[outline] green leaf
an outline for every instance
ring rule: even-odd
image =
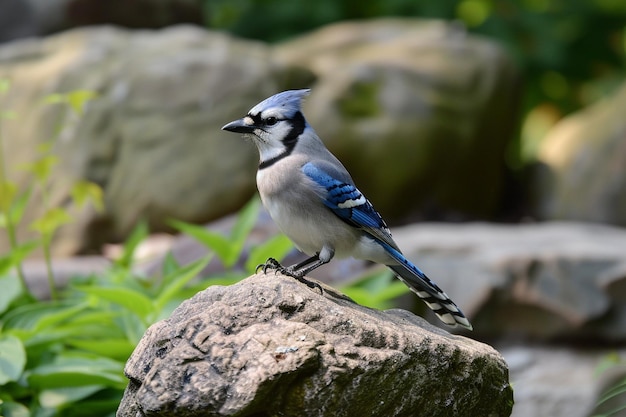
[[[36,145],[37,153],[41,155],[44,155],[50,153],[53,149],[54,145],[54,141],[50,140],[42,142],[41,142]]]
[[[24,369],[26,362],[26,353],[23,344],[17,337],[10,335],[0,336],[0,385],[3,385],[11,381],[17,381],[20,377]]]
[[[54,93],[48,95],[43,98],[43,102],[47,104],[53,104],[62,103],[66,101],[65,96],[66,95],[58,93]]]
[[[176,271],[181,267],[177,260],[175,258],[171,251],[168,251],[164,259],[161,272],[164,277],[161,282],[163,286],[168,284],[166,277],[175,277],[175,274],[172,274]]]
[[[101,356],[115,359],[123,361],[126,361],[136,346],[135,344],[124,338],[116,339],[105,339],[103,340],[94,338],[93,340],[69,339],[67,340],[67,344],[85,351],[97,354]]]
[[[399,296],[409,292],[408,287],[398,280],[390,281],[392,275],[391,271],[384,269],[377,269],[358,280],[339,289],[345,294],[359,304],[378,309],[385,309],[393,307],[392,301]]]
[[[90,385],[101,385],[123,389],[127,382],[123,374],[124,363],[89,353],[66,352],[61,352],[51,363],[38,366],[28,373],[27,380],[33,389],[53,389],[67,387],[80,387]]]
[[[594,377],[598,377],[607,370],[612,368],[619,364],[621,360],[620,355],[616,352],[611,352],[605,355],[604,355],[600,362],[596,367],[594,371]]]
[[[59,162],[58,157],[50,154],[42,156],[34,162],[25,164],[23,166],[24,170],[33,174],[38,180],[42,182],[49,178],[50,174],[52,170]]]
[[[78,114],[82,114],[84,110],[86,104],[97,96],[96,92],[88,90],[77,90],[67,93],[66,94],[66,99],[71,108]]]
[[[241,209],[237,217],[237,219],[231,231],[231,238],[236,242],[242,242],[246,240],[257,221],[260,204],[260,200],[257,198],[253,198]]]
[[[11,88],[11,81],[5,78],[1,78],[3,79],[0,79],[0,94],[4,94],[5,93]]]
[[[103,385],[88,385],[88,386],[65,388],[45,389],[40,392],[38,397],[40,403],[43,407],[50,408],[59,409],[69,404],[74,403],[86,398],[103,389]]]
[[[280,262],[288,254],[294,249],[294,245],[285,235],[279,234],[260,245],[254,247],[251,250],[245,265],[247,271],[252,274],[256,272],[256,267],[261,264],[265,263],[269,257],[274,258]]]
[[[62,409],[62,413],[56,414],[54,417],[62,415],[62,417],[83,417],[87,416],[110,417],[115,417],[118,408],[123,395],[123,391],[111,389],[102,390],[83,400],[75,402],[69,403]]]
[[[136,225],[124,244],[122,254],[119,258],[115,260],[115,264],[126,269],[132,265],[133,261],[134,254],[136,249],[141,242],[145,240],[149,232],[147,224],[145,221],[141,221]]]
[[[22,330],[36,333],[46,328],[58,325],[64,321],[75,317],[79,312],[88,307],[86,302],[78,304],[69,302],[41,302],[23,305],[10,310],[3,317],[5,328],[11,330]]]
[[[9,120],[13,120],[17,118],[17,113],[13,111],[0,111],[0,119]]]
[[[173,299],[186,284],[200,273],[209,262],[212,256],[210,255],[187,265],[172,273],[171,276],[164,278],[164,281],[168,282],[169,284],[161,290],[156,299],[155,304],[157,311],[161,310],[169,301]]]
[[[22,193],[16,198],[14,198],[7,209],[0,209],[0,228],[6,228],[8,222],[7,215],[14,226],[15,225],[19,224],[21,221],[29,200],[30,196],[30,190]]]
[[[39,218],[30,224],[30,228],[45,236],[51,236],[59,227],[72,221],[71,217],[64,208],[56,207],[50,209]]]
[[[151,320],[147,321],[142,319],[136,315],[131,313],[121,315],[118,321],[121,330],[124,334],[126,338],[136,345],[140,340],[144,334],[150,324],[156,320]]]
[[[230,260],[234,257],[230,254],[233,250],[232,245],[228,238],[208,230],[203,227],[175,220],[170,220],[168,223],[178,230],[192,237],[209,249],[215,252],[222,262],[228,267],[232,266],[233,262]]]
[[[88,203],[91,203],[100,214],[104,211],[103,192],[101,187],[93,182],[81,180],[75,183],[72,188],[71,192],[73,199],[78,206],[82,207]]]
[[[88,90],[77,90],[66,93],[59,93],[51,94],[43,98],[44,103],[49,104],[67,103],[77,114],[82,114],[86,104],[97,96],[96,92]]]
[[[76,289],[95,296],[103,300],[122,306],[145,320],[154,311],[154,305],[152,300],[142,293],[132,289],[121,287],[101,287],[77,286]]]
[[[0,292],[0,315],[6,311],[13,301],[19,298],[22,294],[22,288],[21,283],[18,277],[14,275],[5,275],[0,277],[0,288],[3,288]],[[2,269],[0,266],[0,272]]]
[[[0,211],[7,214],[12,205],[17,191],[17,187],[15,183],[8,181],[0,181]]]
[[[4,275],[9,273],[12,268],[16,267],[38,246],[38,242],[27,242],[12,249],[10,253],[5,256],[0,257],[0,275]]]
[[[31,417],[31,413],[27,407],[20,403],[9,401],[0,403],[0,416],[5,417]]]

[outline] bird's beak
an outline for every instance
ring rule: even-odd
[[[231,122],[223,126],[222,130],[238,133],[253,133],[256,127],[252,124],[246,124],[246,118],[242,118]]]

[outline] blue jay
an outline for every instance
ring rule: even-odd
[[[372,205],[356,187],[350,175],[340,161],[328,150],[304,117],[301,108],[301,102],[309,93],[309,89],[283,91],[264,100],[252,108],[245,117],[231,122],[221,128],[227,131],[241,133],[252,140],[259,150],[260,158],[256,179],[258,188],[263,204],[280,229],[291,239],[299,250],[311,257],[291,267],[284,267],[270,257],[263,270],[271,268],[293,277],[311,286],[317,286],[303,278],[306,274],[337,257],[353,257],[386,265],[414,292],[424,301],[445,324],[452,326],[459,325],[471,330],[472,326],[462,312],[448,296],[416,266],[406,259],[392,238],[390,231],[382,218]]]

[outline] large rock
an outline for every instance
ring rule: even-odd
[[[491,347],[464,337],[451,335],[402,310],[377,311],[358,306],[342,295],[326,287],[323,294],[290,278],[271,274],[254,276],[231,287],[211,287],[181,305],[169,318],[150,327],[126,365],[126,372],[130,380],[117,416],[278,416],[441,416],[510,416],[513,401],[507,367],[501,356]]]
[[[348,167],[356,181],[387,219],[421,216],[428,218],[492,218],[501,209],[505,183],[504,159],[507,147],[514,134],[520,94],[519,74],[506,53],[495,43],[469,34],[456,23],[410,19],[380,19],[375,21],[342,23],[327,26],[312,33],[277,46],[275,50],[276,59],[290,66],[299,66],[312,70],[318,77],[313,91],[304,108],[309,121],[328,145]]]
[[[599,406],[600,399],[626,377],[626,367],[623,362],[626,354],[626,349],[606,348],[602,349],[576,348],[561,346],[518,346],[503,347],[500,351],[509,365],[511,383],[515,388],[515,405],[511,417],[558,417],[623,416],[623,413],[613,413],[625,404],[626,394],[616,395]],[[617,364],[610,359],[621,356],[621,363]]]
[[[271,62],[269,49],[263,44],[241,40],[191,27],[176,27],[161,31],[132,32],[111,28],[101,28],[77,30],[40,40],[19,41],[0,47],[0,78],[10,78],[13,86],[1,105],[17,114],[16,121],[3,121],[3,134],[11,177],[24,189],[29,182],[29,176],[20,166],[36,158],[35,150],[38,144],[52,138],[60,123],[66,127],[53,148],[61,162],[53,175],[48,197],[48,205],[67,205],[70,185],[76,180],[85,179],[98,183],[104,190],[106,212],[101,216],[89,211],[69,227],[63,228],[53,247],[57,254],[66,254],[97,247],[101,242],[124,238],[140,218],[147,219],[154,230],[163,230],[171,217],[199,223],[219,217],[240,207],[254,193],[254,175],[257,156],[253,147],[238,138],[224,135],[219,128],[235,115],[245,114],[252,104],[284,88],[285,72]],[[83,89],[95,91],[100,96],[89,105],[83,118],[77,123],[71,115],[41,104],[45,95]],[[34,204],[29,219],[41,214],[41,204]]]
[[[607,223],[626,226],[626,120],[623,115],[626,104],[626,82],[614,95],[564,119],[555,126],[541,143],[538,154],[539,169],[537,170],[532,188],[536,199],[536,211],[539,217],[546,219],[589,221]]]
[[[507,337],[516,340],[523,338],[539,340],[575,340],[586,343],[626,342],[626,250],[626,230],[602,225],[552,222],[554,223],[510,225],[478,224],[420,224],[394,230],[394,237],[407,256],[414,261],[436,281],[465,312],[474,326],[474,333],[486,338]]]
[[[97,0],[0,0],[0,43],[11,39],[46,35],[71,28],[101,24],[105,24],[131,28],[160,28],[176,24],[189,23],[201,25],[205,17],[202,4],[196,0],[136,0],[132,1],[118,0],[109,0],[104,2]]]
[[[0,0],[0,6],[2,9],[2,13],[0,13],[0,43],[6,42],[14,39],[37,35],[38,33],[35,13],[30,3],[23,0]]]

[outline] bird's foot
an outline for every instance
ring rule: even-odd
[[[323,295],[323,290],[321,286],[317,283],[309,280],[305,278],[303,274],[295,270],[291,267],[286,267],[280,264],[276,259],[272,258],[268,258],[265,264],[261,264],[256,267],[256,271],[262,270],[265,275],[268,270],[274,270],[275,274],[279,273],[293,278],[313,289],[317,287]]]
[[[282,270],[286,268],[279,263],[276,259],[272,258],[268,258],[266,262],[267,263],[257,265],[256,269],[255,270],[258,274],[259,270],[262,270],[264,274],[267,274],[267,270],[273,269],[277,272],[282,272]]]

